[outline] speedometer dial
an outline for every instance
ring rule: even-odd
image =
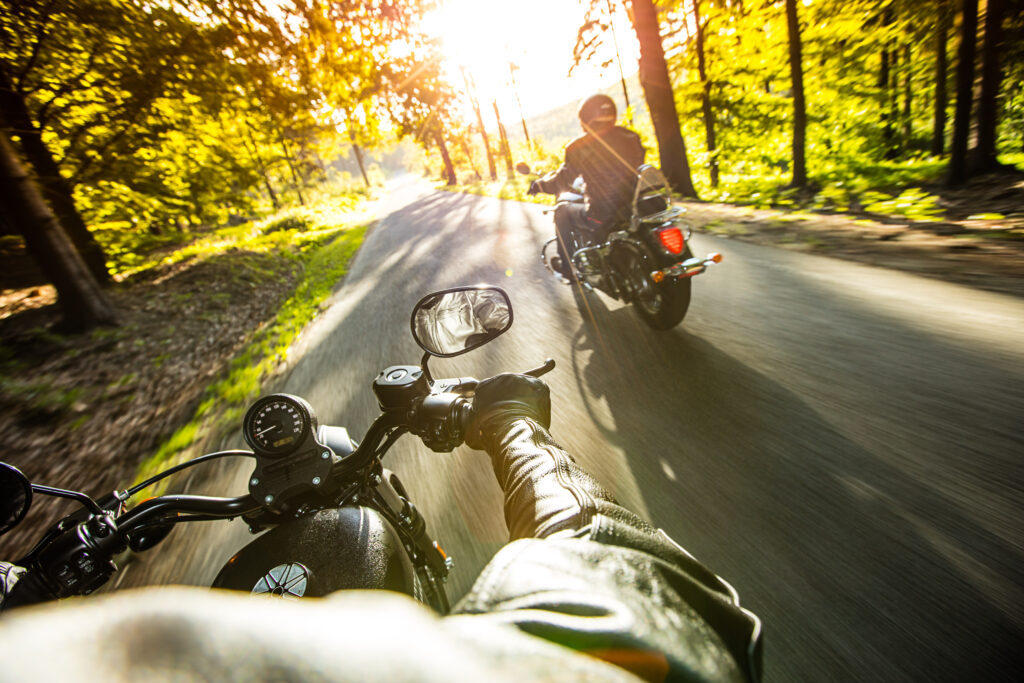
[[[249,445],[259,454],[273,456],[287,455],[299,447],[310,427],[310,416],[304,405],[287,395],[271,395],[258,400],[249,410],[244,421],[244,436]]]

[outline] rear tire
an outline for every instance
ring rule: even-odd
[[[616,254],[616,259],[619,270],[632,296],[631,303],[641,318],[653,329],[660,331],[669,330],[681,322],[687,313],[691,296],[691,279],[665,280],[656,284],[649,275],[652,269],[634,249],[623,249]],[[680,260],[692,257],[688,248],[681,256]]]

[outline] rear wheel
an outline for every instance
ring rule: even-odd
[[[653,270],[634,249],[623,249],[617,253],[617,264],[631,297],[631,302],[642,319],[654,330],[668,330],[677,325],[685,316],[689,306],[691,294],[691,281],[687,279],[678,280],[668,279],[656,284],[649,273]],[[680,259],[690,258],[692,254],[687,249]]]

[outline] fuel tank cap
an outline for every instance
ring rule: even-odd
[[[275,595],[291,599],[301,598],[305,593],[309,584],[310,572],[306,567],[299,563],[287,563],[276,566],[268,572],[256,583],[251,592],[253,596]]]

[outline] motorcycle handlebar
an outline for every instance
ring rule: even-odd
[[[262,506],[249,494],[234,498],[225,498],[187,495],[170,495],[162,496],[145,501],[133,508],[117,519],[117,524],[121,533],[127,533],[139,526],[169,513],[184,513],[208,515],[222,517],[236,517],[256,510]]]
[[[227,498],[187,495],[164,495],[144,501],[114,520],[113,535],[99,545],[88,543],[76,529],[85,526],[87,521],[64,532],[71,557],[81,548],[96,553],[96,557],[107,563],[114,551],[124,548],[132,531],[153,523],[170,522],[179,515],[232,518],[259,510],[263,506],[249,494],[234,498]],[[464,377],[443,390],[460,394],[454,402],[441,401],[423,412],[421,424],[409,424],[400,415],[384,415],[368,432],[357,452],[364,451],[369,455],[378,454],[379,443],[396,428],[409,429],[421,437],[427,445],[436,450],[449,450],[462,443],[474,417],[472,406],[465,396],[475,390],[480,381]],[[52,582],[60,569],[43,562],[24,575],[3,605],[3,609],[55,599],[56,594],[42,574],[49,576]],[[549,358],[542,364],[521,374],[539,377],[554,369],[555,361]],[[364,461],[366,457],[357,457],[337,471],[348,471]],[[63,588],[61,594],[76,594]],[[111,562],[110,571],[115,570]]]

